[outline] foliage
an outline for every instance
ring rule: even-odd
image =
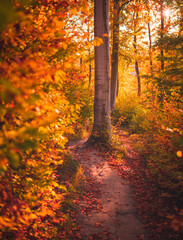
[[[136,112],[138,112],[138,105],[139,105],[137,97],[135,100],[135,97],[133,93],[130,93],[126,91],[121,90],[119,97],[117,99],[116,103],[115,108],[112,114],[112,120],[113,124],[117,124],[119,126],[129,126],[133,117]]]
[[[151,173],[156,179],[159,185],[163,191],[168,192],[172,201],[174,201],[178,208],[181,209],[181,203],[183,194],[182,189],[182,172],[183,168],[182,161],[182,139],[183,135],[182,126],[183,115],[181,110],[177,108],[177,103],[174,101],[168,102],[164,100],[164,107],[159,102],[146,104],[145,106],[141,106],[142,108],[132,119],[130,127],[134,132],[139,134],[135,138],[136,134],[132,135],[131,139],[133,139],[137,151],[142,155],[146,162],[147,167]]]
[[[60,165],[67,161],[65,154],[65,145],[68,140],[68,135],[74,133],[74,124],[77,124],[79,118],[82,125],[90,115],[80,117],[81,109],[89,102],[85,95],[87,87],[86,76],[80,73],[77,56],[73,57],[66,49],[71,49],[77,52],[76,47],[79,42],[87,37],[83,30],[82,38],[74,32],[74,27],[67,22],[67,17],[74,18],[80,9],[81,21],[87,14],[87,4],[84,0],[79,3],[72,1],[47,1],[33,1],[31,5],[29,1],[15,1],[13,6],[1,2],[1,9],[4,13],[1,29],[0,45],[1,49],[0,58],[1,63],[0,68],[1,75],[0,80],[0,126],[1,130],[0,135],[1,154],[0,163],[0,189],[1,193],[0,204],[0,225],[1,231],[0,236],[4,239],[49,239],[59,239],[63,237],[72,235],[73,224],[68,213],[61,211],[62,205],[67,203],[71,190],[63,183],[59,183],[57,170]],[[77,172],[77,168],[73,168],[73,176]],[[71,204],[73,198],[69,197]],[[9,25],[4,27],[9,21]]]
[[[93,56],[92,45],[98,46],[103,43],[99,37],[92,40],[93,35],[89,28],[93,26],[92,15],[89,11],[92,6],[91,1],[59,0],[26,0],[6,1],[0,0],[0,171],[0,239],[48,239],[71,239],[77,232],[70,209],[74,209],[74,203],[82,178],[82,169],[67,153],[65,146],[69,139],[83,137],[90,128],[93,120],[93,83],[88,81],[88,63],[92,64]],[[164,32],[160,30],[160,1],[131,1],[122,9],[120,17],[119,80],[119,93],[115,109],[112,114],[112,122],[119,127],[129,127],[134,144],[139,152],[146,159],[145,165],[157,181],[157,183],[173,203],[177,205],[175,213],[168,216],[172,222],[172,226],[177,232],[182,226],[180,222],[182,213],[181,204],[183,194],[182,189],[183,172],[182,151],[183,147],[182,142],[183,133],[182,124],[183,117],[182,106],[182,75],[183,71],[182,50],[182,1],[165,1],[164,7],[172,9],[172,17],[165,16],[164,21]],[[141,79],[142,94],[139,99],[136,92],[137,86],[134,64],[138,59]],[[119,162],[125,155],[125,148],[118,149],[118,140],[114,154]],[[98,140],[98,146],[104,145],[101,138],[96,131],[93,137]],[[134,57],[134,35],[137,36],[137,53]],[[150,24],[151,33],[148,32],[147,23]],[[164,69],[159,65],[164,60]],[[102,132],[104,138],[109,132]],[[136,20],[136,31],[133,27]],[[150,45],[149,34],[152,41]],[[137,19],[133,18],[137,13]]]

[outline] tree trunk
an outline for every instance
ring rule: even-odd
[[[91,70],[92,72],[91,63],[91,54],[90,47],[88,51],[89,59],[89,86],[91,83]],[[90,39],[90,33],[89,20],[88,21],[88,39],[87,39],[89,43]],[[89,3],[89,0],[88,1]]]
[[[138,90],[137,92],[138,96],[141,96],[141,81],[140,77],[139,66],[137,58],[137,42],[136,29],[136,25],[135,20],[137,20],[138,14],[137,12],[136,14],[136,19],[134,19],[134,41],[135,57],[135,69],[137,78]]]
[[[118,74],[119,50],[119,17],[120,13],[126,5],[132,1],[134,0],[131,0],[127,1],[121,4],[121,7],[120,5],[120,1],[118,0],[114,0],[114,7],[113,26],[113,42],[112,46],[111,69],[111,112],[115,107],[116,98],[118,95],[119,81]]]
[[[164,11],[163,7],[163,3],[161,3],[160,12],[161,10],[161,40],[163,38],[164,34],[164,20],[163,9]],[[161,53],[161,69],[163,72],[164,68],[164,54],[163,45],[161,42],[161,51],[160,49]]]
[[[82,67],[83,60],[81,56],[80,61],[80,67]]]
[[[111,63],[112,61],[111,74],[111,110],[113,110],[115,106],[116,98],[118,94],[118,80],[119,82],[118,75],[118,64],[119,46],[119,0],[114,0],[114,8],[113,25],[113,39],[112,52]]]
[[[148,29],[149,43],[149,52],[150,66],[151,75],[153,75],[153,70],[152,55],[152,43],[151,32],[150,23],[148,23]]]
[[[178,5],[179,9],[179,17],[180,15],[179,19],[180,17],[179,26],[179,36],[182,36],[183,34],[183,4],[182,6],[181,1]]]
[[[111,124],[110,117],[110,76],[110,62],[109,39],[109,0],[94,0],[94,32],[95,38],[101,38],[104,42],[99,46],[95,46],[95,85],[94,108],[94,122],[92,132],[90,137],[87,142],[89,143],[98,141],[105,144],[107,143],[110,137]]]
[[[91,74],[92,72],[91,63],[89,63],[89,86],[91,83]]]

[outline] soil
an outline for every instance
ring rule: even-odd
[[[96,149],[97,148],[90,147],[86,149],[82,148],[85,139],[69,146],[72,156],[79,161],[86,176],[84,187],[83,197],[78,205],[78,211],[77,222],[80,228],[82,239],[86,240],[91,239],[124,240],[148,239],[148,235],[143,225],[140,215],[138,214],[138,210],[136,202],[133,196],[133,190],[130,185],[129,181],[119,175],[116,169],[112,168],[109,164],[107,159],[107,155]],[[135,159],[139,157],[133,150],[129,143],[127,141],[125,147],[127,151],[126,157]],[[131,171],[127,167],[125,171]]]

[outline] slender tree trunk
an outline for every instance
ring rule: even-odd
[[[130,0],[125,2],[120,5],[120,1],[118,0],[114,0],[114,7],[113,26],[113,34],[112,32],[113,38],[112,50],[111,63],[111,109],[112,111],[115,107],[116,97],[118,96],[119,80],[118,73],[119,55],[119,17],[120,13],[127,4],[133,1],[134,0]]]
[[[89,63],[89,86],[91,83],[91,76],[92,72],[91,63]]]
[[[119,82],[118,75],[118,64],[119,46],[119,0],[114,0],[114,8],[113,25],[113,39],[112,52],[111,63],[112,61],[111,74],[111,110],[113,110],[115,106],[116,98],[118,94],[118,80]]]
[[[164,15],[163,2],[161,2],[161,8],[160,6],[161,16],[161,40],[163,38],[164,34],[164,17],[163,13]],[[161,42],[161,51],[160,49],[161,55],[161,69],[163,72],[164,68],[164,54],[163,45]]]
[[[138,96],[142,95],[141,94],[141,82],[139,68],[138,60],[136,58],[135,63],[135,69],[137,78],[138,90]],[[134,35],[134,41],[135,55],[137,55],[137,45],[136,47],[137,43],[136,35]]]
[[[88,52],[89,58],[89,86],[91,83],[91,71],[92,73],[91,68],[92,70],[91,65],[91,52],[89,48]],[[89,23],[88,26],[88,43],[90,39],[89,38]]]
[[[91,54],[90,47],[88,51],[89,59],[89,86],[91,83]],[[88,43],[90,40],[90,32],[89,21],[88,24]],[[89,0],[88,1],[89,3]]]
[[[179,11],[180,17],[179,30],[179,36],[182,36],[183,32],[183,4],[182,6],[180,2],[179,4]]]
[[[148,29],[149,43],[149,53],[150,63],[150,67],[151,75],[153,75],[153,70],[152,55],[152,45],[151,30],[150,23],[148,23]]]
[[[134,42],[133,46],[134,44],[135,56],[135,68],[137,79],[138,88],[137,93],[139,97],[141,94],[141,82],[139,68],[139,64],[137,58],[137,43],[136,28],[136,23],[135,23],[137,19],[138,15],[138,13],[136,13],[136,19],[134,19]]]
[[[110,137],[111,123],[109,115],[110,115],[110,108],[111,110],[110,103],[110,62],[109,39],[109,0],[94,0],[94,33],[95,37],[102,38],[103,42],[100,46],[95,46],[95,85],[94,108],[94,122],[92,132],[90,137],[87,143],[99,141],[105,144],[107,143]]]

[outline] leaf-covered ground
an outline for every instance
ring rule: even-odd
[[[72,157],[76,159],[81,164],[83,173],[85,177],[82,187],[83,192],[77,200],[77,209],[78,213],[77,222],[79,226],[82,239],[145,239],[160,240],[177,239],[181,239],[181,220],[175,214],[176,210],[176,205],[168,198],[168,194],[162,190],[148,170],[146,164],[145,160],[134,151],[133,144],[127,132],[118,129],[114,136],[115,147],[112,152],[105,153],[93,148],[81,149],[77,144],[71,147]],[[81,141],[80,146],[83,145]]]
[[[139,215],[138,214],[137,207],[132,195],[132,190],[128,181],[122,178],[118,175],[116,170],[111,168],[108,163],[108,156],[100,151],[91,147],[87,149],[76,149],[72,153],[73,157],[79,161],[84,171],[86,178],[83,187],[84,191],[77,208],[78,212],[77,220],[80,230],[82,239],[112,239],[144,239],[147,234],[143,226]]]

